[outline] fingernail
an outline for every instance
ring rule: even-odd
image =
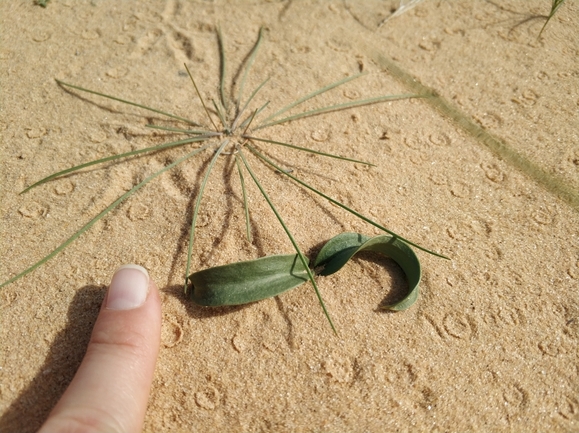
[[[149,276],[146,269],[138,265],[128,264],[120,267],[114,274],[108,290],[106,309],[117,310],[128,310],[136,308],[142,305],[145,301],[147,296],[149,284]]]

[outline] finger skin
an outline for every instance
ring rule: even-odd
[[[84,359],[71,383],[41,429],[40,433],[57,432],[69,433],[78,432],[119,432],[128,433],[141,432],[160,344],[161,316],[161,306],[158,289],[150,279],[148,292],[145,302],[139,307],[129,310],[114,310],[105,308],[109,294],[105,298],[95,325]]]

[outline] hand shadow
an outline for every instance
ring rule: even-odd
[[[93,328],[106,292],[106,286],[83,286],[75,295],[68,310],[68,318],[66,326],[55,337],[49,349],[44,363],[30,383],[12,403],[0,417],[0,432],[34,432],[38,430],[60,398],[71,381],[79,366],[85,353]]]

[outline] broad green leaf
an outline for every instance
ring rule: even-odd
[[[188,278],[191,284],[187,293],[190,299],[197,304],[207,306],[239,305],[257,301],[278,295],[302,284],[308,280],[308,273],[297,254],[288,255],[273,255],[249,261],[245,261],[206,269],[192,274]]]
[[[189,276],[188,281],[192,284],[187,287],[187,295],[195,303],[205,306],[220,306],[245,304],[275,296],[300,285],[310,279],[308,269],[298,254],[268,256],[256,260],[233,263],[203,270]],[[398,311],[407,309],[416,301],[419,293],[418,287],[421,277],[421,268],[419,260],[412,249],[404,242],[394,236],[384,235],[370,237],[356,233],[342,233],[326,243],[314,262],[314,268],[322,268],[318,275],[330,275],[338,271],[356,254],[361,251],[372,251],[391,258],[402,268],[408,280],[409,288],[407,295],[401,300],[393,304],[380,306],[383,309]]]
[[[331,275],[339,270],[357,253],[361,251],[372,251],[391,258],[401,267],[407,278],[409,287],[407,295],[401,300],[393,304],[380,306],[383,309],[398,311],[407,309],[417,300],[419,292],[419,284],[421,277],[421,267],[418,259],[414,252],[406,243],[395,237],[386,235],[382,235],[371,238],[357,233],[342,233],[326,243],[318,255],[314,263],[314,268],[323,267],[319,275]]]

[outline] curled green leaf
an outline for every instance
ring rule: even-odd
[[[221,306],[245,304],[275,296],[300,285],[309,280],[308,271],[298,254],[268,256],[254,260],[234,263],[210,268],[194,273],[188,277],[187,295],[195,303],[205,306]],[[326,243],[318,255],[314,263],[315,270],[321,268],[317,275],[330,275],[338,271],[357,253],[363,251],[372,251],[391,258],[401,267],[407,277],[409,288],[407,295],[401,300],[393,304],[383,306],[379,308],[397,311],[408,309],[417,299],[419,282],[421,278],[421,268],[419,260],[409,245],[394,236],[385,235],[370,237],[356,233],[342,233]]]
[[[308,273],[297,254],[277,255],[210,268],[194,273],[187,278],[191,285],[187,288],[189,298],[197,304],[205,306],[215,306],[238,305],[257,301],[278,295],[302,284],[308,280]]]
[[[318,275],[331,275],[339,270],[357,253],[361,251],[372,251],[391,258],[401,267],[407,278],[409,287],[408,292],[404,298],[393,304],[379,306],[383,309],[398,311],[407,309],[417,300],[419,292],[419,284],[421,277],[421,268],[419,260],[412,249],[404,242],[393,236],[383,235],[371,238],[357,233],[342,233],[326,243],[318,255],[314,263],[314,268],[322,268]]]

